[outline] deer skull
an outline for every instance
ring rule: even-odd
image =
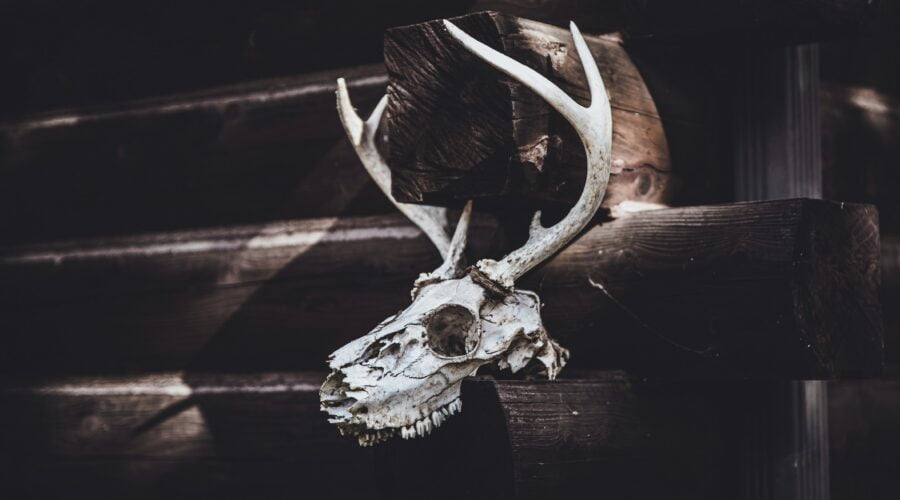
[[[535,214],[527,244],[498,261],[483,259],[471,268],[464,267],[463,256],[472,207],[468,202],[451,238],[446,229],[446,212],[444,208],[397,203],[390,194],[390,171],[375,147],[375,133],[386,104],[386,95],[365,123],[354,112],[343,79],[338,80],[338,110],[347,133],[365,167],[396,206],[425,232],[445,259],[436,271],[420,275],[413,289],[411,306],[387,319],[368,334],[340,348],[329,357],[330,373],[320,391],[321,406],[342,433],[356,436],[361,445],[371,445],[396,436],[407,438],[426,435],[452,414],[461,410],[460,382],[487,363],[516,372],[525,368],[554,379],[566,362],[569,353],[549,337],[541,322],[539,297],[533,292],[514,289],[516,279],[570,242],[590,221],[603,199],[610,171],[611,117],[608,98],[594,60],[574,23],[571,27],[574,43],[584,67],[593,99],[589,108],[580,106],[540,74],[475,40],[447,20],[444,26],[457,41],[486,62],[532,89],[571,122],[584,143],[588,161],[588,174],[584,190],[576,205],[564,219],[549,229],[540,225],[540,213]]]

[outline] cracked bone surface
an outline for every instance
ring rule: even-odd
[[[353,109],[345,84],[339,79],[337,93],[338,111],[343,125],[362,163],[394,204],[425,232],[444,258],[444,262],[436,271],[421,274],[414,287],[412,305],[381,323],[368,334],[333,352],[327,361],[331,371],[320,391],[321,406],[342,434],[356,436],[361,445],[368,446],[398,436],[405,439],[427,435],[453,414],[461,411],[460,389],[462,380],[487,364],[517,372],[524,369],[555,378],[568,359],[568,352],[549,337],[540,317],[541,302],[536,293],[513,288],[516,279],[566,245],[588,224],[601,203],[609,177],[612,123],[608,97],[596,65],[577,27],[571,23],[572,38],[586,73],[593,100],[588,108],[578,104],[540,74],[470,37],[450,22],[443,21],[448,32],[468,50],[497,69],[522,82],[545,100],[573,125],[583,141],[588,161],[584,192],[566,217],[550,229],[540,225],[540,213],[536,214],[526,244],[498,261],[484,259],[466,271],[462,262],[472,202],[465,207],[452,237],[446,229],[446,209],[397,203],[390,194],[390,171],[375,146],[375,133],[385,105],[384,98],[367,121],[362,121]]]

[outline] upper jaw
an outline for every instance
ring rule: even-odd
[[[389,412],[397,406],[384,403],[382,408],[371,409],[360,401],[365,401],[366,397],[358,398],[348,395],[348,391],[355,392],[358,396],[360,391],[351,391],[345,380],[344,374],[336,370],[327,378],[320,391],[321,409],[329,415],[329,422],[337,425],[341,435],[357,436],[360,446],[371,446],[397,436],[407,439],[427,435],[442,424],[450,416],[461,411],[461,404],[459,388],[461,381],[454,385],[455,390],[443,391],[443,397],[428,400],[434,408],[403,415],[384,415],[385,411]],[[365,408],[365,412],[360,412],[360,408]],[[421,409],[427,405],[418,405]],[[383,423],[390,420],[390,424]]]
[[[427,435],[445,422],[447,418],[461,411],[462,405],[460,398],[455,399],[431,412],[429,416],[420,418],[405,426],[395,427],[369,428],[364,425],[355,425],[344,422],[337,422],[339,431],[342,436],[347,435],[356,436],[360,446],[372,446],[398,436],[404,439],[410,439]]]

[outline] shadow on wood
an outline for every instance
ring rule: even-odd
[[[0,125],[0,210],[11,215],[0,220],[0,242],[7,243],[179,229],[216,225],[265,222],[288,218],[389,213],[394,210],[369,178],[346,139],[335,109],[335,78],[344,76],[362,113],[371,109],[383,94],[387,81],[381,64],[253,83],[102,108],[55,113]]]
[[[129,377],[97,377],[25,382],[4,381],[0,394],[3,407],[0,436],[0,492],[5,498],[46,497],[71,497],[85,491],[106,498],[180,498],[210,495],[227,498],[295,497],[302,495],[337,499],[374,494],[375,477],[371,465],[372,450],[360,448],[354,441],[342,439],[319,411],[318,390],[324,374],[271,373],[250,375],[186,375],[170,374]]]

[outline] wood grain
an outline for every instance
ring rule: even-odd
[[[513,79],[506,78],[470,54],[451,39],[438,21],[387,30],[385,38],[385,63],[390,79],[387,117],[389,164],[392,170],[394,196],[405,202],[444,203],[465,198],[502,196],[568,203],[578,198],[585,177],[583,146],[573,129],[541,99]],[[608,89],[613,111],[613,173],[605,203],[612,206],[626,199],[662,203],[672,199],[672,166],[662,120],[638,70],[616,38],[587,37]],[[480,13],[452,19],[464,30],[489,45],[543,73],[584,105],[590,99],[579,58],[574,52],[568,32],[557,27],[497,13]]]
[[[627,357],[635,363],[627,368],[675,367],[682,373],[707,370],[735,375],[756,372],[761,358],[771,376],[802,379],[879,372],[882,358],[882,331],[878,287],[877,215],[873,207],[811,200],[784,200],[644,212],[588,232],[521,285],[538,292],[547,304],[542,315],[554,336],[577,353],[589,353],[591,363],[613,367]],[[819,252],[824,245],[837,253],[833,259]],[[581,355],[574,354],[573,365]]]
[[[0,251],[0,280],[12,284],[0,292],[0,328],[6,342],[0,365],[5,372],[86,372],[159,369],[255,370],[318,369],[330,351],[367,332],[386,316],[408,305],[409,288],[417,273],[438,266],[437,254],[419,231],[398,216],[290,222],[233,229],[170,233],[155,236],[6,248]],[[624,368],[670,376],[775,378],[794,377],[834,377],[879,372],[882,358],[880,310],[877,303],[878,237],[874,210],[868,206],[803,200],[769,202],[650,211],[598,225],[519,284],[542,295],[544,322],[552,335],[573,351],[572,367]],[[487,217],[474,225],[470,259],[503,254],[502,235]],[[816,284],[835,290],[827,294],[818,293]]]
[[[323,367],[328,353],[368,331],[387,316],[409,304],[409,292],[418,273],[438,267],[439,254],[420,231],[399,215],[339,219],[333,218],[55,244],[3,250],[2,281],[19,283],[18,292],[9,287],[0,292],[3,314],[1,329],[14,347],[0,355],[15,365],[3,370],[83,372],[214,367],[224,370],[292,369],[299,367]],[[486,252],[497,242],[496,227],[489,219],[476,219],[471,232],[474,251]],[[30,362],[15,362],[15,352],[28,355]]]

